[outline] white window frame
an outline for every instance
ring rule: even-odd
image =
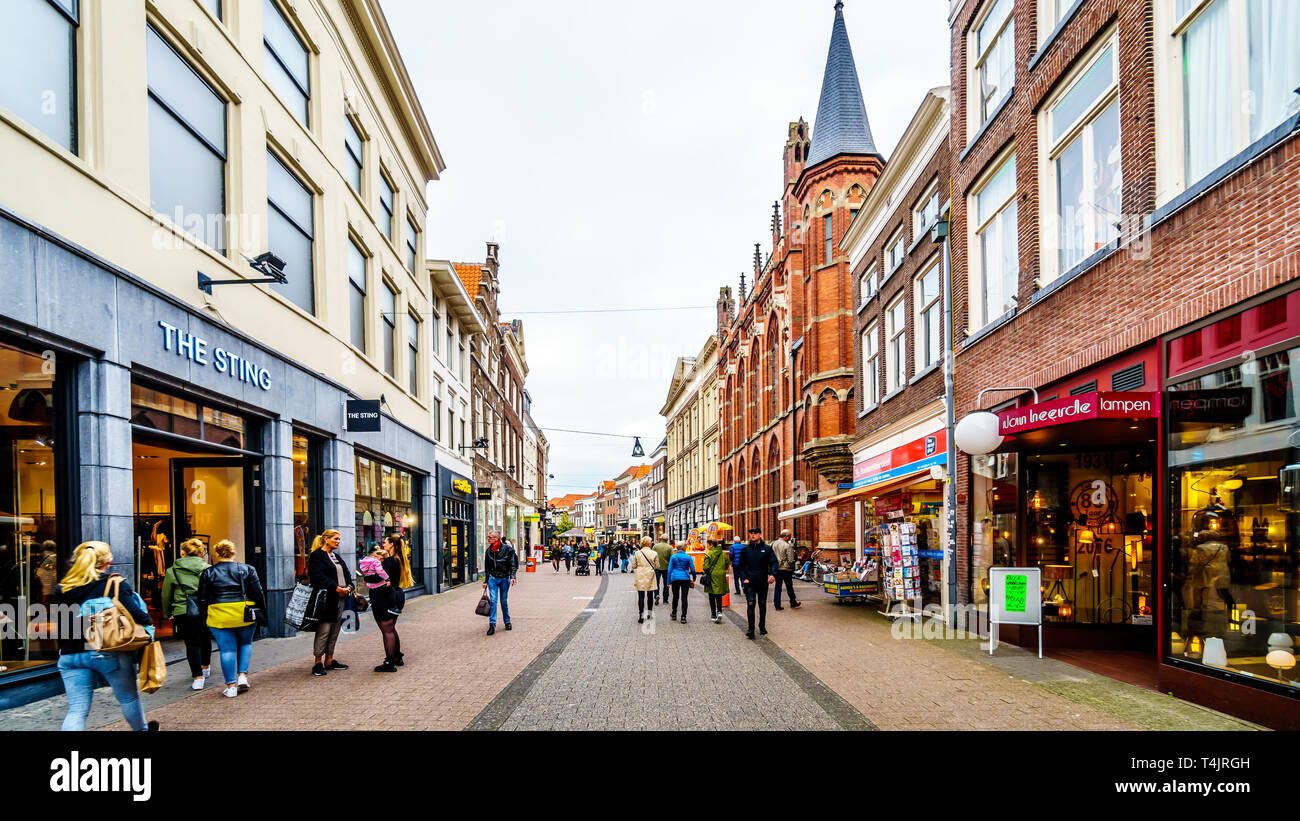
[[[984,270],[979,245],[982,233],[995,227],[999,231],[1007,229],[1004,216],[1009,206],[1018,201],[1014,171],[1011,195],[999,205],[996,211],[981,222],[975,221],[980,218],[978,211],[978,196],[1003,169],[1016,162],[1016,154],[1013,145],[990,162],[968,195],[967,246],[968,250],[968,315],[970,319],[969,331],[973,333],[985,327],[1006,312],[1002,307],[1010,297],[1000,292],[1004,274],[1001,268],[996,272],[1000,301],[995,311],[990,305],[985,304],[986,282],[989,272]],[[1018,241],[1016,283],[1020,282]],[[1008,229],[1018,231],[1017,225],[1013,224]],[[998,246],[1002,244],[1002,237],[999,233]],[[1017,206],[1017,223],[1019,215]]]
[[[978,20],[970,27],[967,42],[968,68],[968,139],[976,134],[1014,89],[1016,56],[1015,51],[1015,15],[1014,0],[1008,0],[1008,13],[996,28],[996,35],[991,37],[983,50],[978,49],[981,30],[985,24],[991,22],[990,16],[1000,0],[988,0]],[[994,44],[1002,44],[1002,37],[1007,37],[1012,51],[1011,58],[1012,65],[1011,82],[998,98],[985,101],[982,94],[981,71],[994,49]]]
[[[885,272],[884,279],[887,280],[903,263],[906,258],[906,246],[905,231],[900,227],[896,233],[885,246],[884,251],[885,256],[884,267]]]
[[[1177,17],[1177,0],[1155,0],[1153,16],[1157,153],[1157,175],[1156,208],[1163,206],[1203,179],[1205,174],[1188,180],[1186,166],[1186,119],[1184,77],[1184,37],[1190,27],[1216,0],[1199,0],[1181,18]],[[1223,0],[1228,3],[1229,51],[1231,58],[1230,100],[1242,101],[1240,105],[1232,105],[1231,148],[1215,167],[1220,166],[1247,149],[1251,143],[1250,120],[1253,99],[1249,86],[1249,23],[1246,13],[1246,0]]]
[[[914,297],[913,301],[914,309],[914,372],[920,373],[938,362],[942,355],[942,299],[943,277],[939,266],[941,258],[937,254],[924,265],[922,271],[913,279]],[[934,359],[929,358],[929,327],[926,314],[934,311],[935,325],[934,329],[936,350]],[[927,301],[923,301],[922,281],[930,274],[935,274],[936,286],[934,295]]]
[[[1075,4],[1077,0],[1039,0],[1037,36],[1040,47],[1058,26],[1065,15]]]
[[[886,376],[885,397],[890,396],[907,384],[907,319],[905,290],[885,309],[886,350],[885,354]]]
[[[1039,171],[1040,247],[1040,288],[1051,282],[1066,271],[1061,258],[1062,218],[1060,211],[1057,160],[1078,140],[1082,140],[1082,152],[1085,163],[1093,156],[1093,125],[1110,106],[1119,104],[1119,45],[1117,31],[1112,27],[1087,53],[1077,60],[1058,88],[1041,106],[1038,116]],[[1112,73],[1111,82],[1063,132],[1060,139],[1052,140],[1054,110],[1100,62],[1109,48],[1111,53]],[[1085,252],[1073,264],[1081,262],[1118,236],[1119,231],[1102,241],[1096,230],[1096,213],[1085,214],[1083,243]],[[1086,167],[1081,171],[1085,192],[1086,207],[1096,210],[1097,193],[1094,189],[1094,176]],[[1122,147],[1124,130],[1121,116],[1117,144]],[[1122,220],[1122,214],[1114,214],[1113,219],[1116,226]],[[1122,193],[1122,162],[1119,185]]]
[[[872,262],[859,280],[860,299],[859,306],[864,306],[877,294],[879,289],[878,274],[878,267],[876,263]]]
[[[862,386],[863,412],[873,409],[880,403],[880,343],[879,339],[880,323],[874,320],[862,334],[861,368]]]
[[[931,229],[936,222],[940,219],[941,205],[938,179],[935,179],[924,194],[919,198],[913,210],[913,242]]]

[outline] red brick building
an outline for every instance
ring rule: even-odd
[[[747,292],[742,274],[738,306],[725,288],[719,302],[720,467],[719,502],[721,517],[741,533],[757,523],[769,539],[777,535],[780,513],[788,514],[800,547],[853,547],[853,522],[848,515],[825,510],[825,499],[852,478],[850,447],[854,435],[852,282],[847,257],[837,245],[884,165],[872,139],[846,29],[842,3],[837,3],[815,127],[810,133],[805,121],[791,122],[783,154],[784,191],[774,207],[770,255],[764,261],[756,245],[753,289]]]
[[[989,565],[1037,566],[1042,572],[1047,645],[1133,650],[1149,657],[1148,673],[1162,689],[1274,726],[1300,727],[1300,690],[1282,674],[1300,633],[1298,481],[1300,429],[1294,367],[1300,364],[1300,97],[1300,4],[1258,2],[953,0],[952,6],[952,223],[958,420],[978,408],[1002,410],[997,430],[1008,437],[992,454],[958,455],[958,599],[986,606]]]

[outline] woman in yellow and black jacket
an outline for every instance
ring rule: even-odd
[[[252,643],[257,624],[265,620],[265,599],[260,581],[254,567],[235,561],[236,547],[230,540],[221,540],[212,549],[213,565],[205,569],[200,576],[196,599],[202,615],[218,647],[220,663],[225,682],[224,697],[232,698],[249,689],[248,672],[251,661]]]

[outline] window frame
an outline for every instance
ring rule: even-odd
[[[419,377],[420,373],[420,346],[419,342],[422,331],[423,320],[416,311],[409,306],[406,313],[407,322],[408,392],[413,396],[418,397],[420,393],[421,381]]]
[[[879,285],[878,264],[873,260],[859,279],[858,283],[860,296],[859,301],[859,308],[863,307],[871,301],[879,292]],[[864,287],[869,281],[871,286],[869,291]]]
[[[360,283],[352,276],[351,265],[352,254],[349,250],[348,280],[349,284],[349,342],[364,355],[368,355],[368,318],[370,305],[369,298],[369,279],[372,257],[367,254],[365,248],[355,236],[349,232],[347,240],[351,249],[355,249],[362,261],[362,279]],[[357,341],[355,325],[357,318],[354,314],[353,296],[357,293],[361,296],[360,314],[361,332],[360,345]]]
[[[877,407],[881,399],[880,384],[880,339],[881,321],[874,319],[861,334],[862,350],[860,354],[861,368],[863,413]],[[868,368],[870,368],[870,381],[868,381]],[[866,344],[869,338],[871,345]]]
[[[983,298],[988,291],[988,271],[984,270],[979,245],[983,232],[992,227],[995,220],[999,221],[998,232],[1002,232],[1005,213],[1013,203],[1018,211],[1012,229],[1017,232],[1016,274],[1017,294],[1011,295],[1017,297],[1021,271],[1018,236],[1019,210],[1016,180],[1018,173],[1018,164],[1012,171],[1011,193],[990,216],[979,222],[978,198],[1004,170],[1018,162],[1014,143],[994,158],[971,187],[967,200],[967,220],[968,314],[968,318],[981,317],[978,326],[971,320],[968,331],[973,333],[985,328],[1006,312],[999,306],[996,314]],[[1010,296],[1000,293],[1006,273],[999,267],[997,279],[1001,300],[1000,305],[1005,305]],[[1003,246],[1003,235],[998,233],[998,247]]]
[[[974,105],[968,105],[970,127],[968,133],[974,135],[996,114],[1002,104],[1014,91],[1016,59],[1015,46],[1015,0],[1008,0],[1008,12],[984,49],[980,50],[981,30],[989,21],[1000,0],[991,0],[970,27],[967,42],[968,72],[968,101],[974,101]],[[983,95],[982,71],[995,48],[1009,34],[1007,42],[1011,51],[1011,82],[997,98],[985,99]]]
[[[379,225],[380,232],[390,243],[394,241],[393,235],[396,224],[395,216],[396,190],[391,181],[390,177],[386,172],[381,164],[379,171],[380,184],[378,188],[377,197],[380,211],[384,216],[387,223],[386,230],[384,225]],[[385,203],[384,194],[387,190],[389,200]]]
[[[913,242],[927,233],[940,218],[942,205],[940,198],[939,181],[936,177],[917,201],[913,209]],[[930,206],[933,202],[933,219],[927,219],[931,212]]]
[[[73,155],[80,157],[79,144],[80,105],[82,101],[78,71],[81,63],[81,39],[80,0],[43,0],[45,6],[69,25],[66,32],[68,60],[68,85],[66,89],[68,96],[66,127],[67,145],[64,144],[62,135],[57,136],[46,130],[41,122],[24,118],[17,110],[9,106],[5,106],[17,119],[48,140]],[[49,90],[50,83],[42,82],[38,84]],[[60,126],[65,122],[60,119]],[[60,87],[59,92],[66,90]]]
[[[885,332],[886,336],[885,353],[886,379],[885,396],[891,396],[907,385],[908,376],[906,372],[907,360],[907,325],[906,292],[905,288],[885,310]],[[893,327],[897,323],[902,327]]]
[[[407,226],[407,235],[405,243],[405,260],[408,270],[412,273],[416,272],[419,260],[419,253],[420,231],[411,215],[407,214],[406,218]]]
[[[364,159],[366,138],[354,117],[349,114],[344,113],[345,133],[344,139],[345,149],[345,163],[348,167],[348,181],[357,197],[364,201],[365,177],[365,166]],[[349,132],[355,137],[359,147],[359,153],[354,153],[348,139]],[[353,171],[351,162],[355,162],[355,169],[356,181],[354,186],[351,176]]]
[[[290,163],[281,157],[268,141],[266,155],[268,160],[267,173],[268,179],[270,174],[270,161],[274,161],[308,194],[312,215],[312,225],[309,232],[302,226],[280,206],[276,205],[271,196],[269,182],[267,187],[266,200],[268,209],[272,208],[296,230],[308,237],[311,256],[309,269],[307,273],[310,283],[311,309],[305,308],[283,293],[276,291],[281,296],[296,307],[312,316],[317,316],[318,302],[316,284],[316,270],[319,257],[315,232],[317,217],[318,199],[315,187],[307,182],[292,168]],[[269,250],[270,231],[268,227],[267,237]]]
[[[885,256],[883,264],[885,272],[883,280],[887,280],[901,267],[907,256],[906,243],[906,232],[901,225],[896,232],[884,246],[883,251]]]
[[[823,233],[824,231],[823,243],[824,247],[823,252],[823,264],[829,264],[833,262],[833,211],[822,215]]]
[[[397,351],[396,328],[396,318],[401,297],[400,291],[385,275],[381,280],[381,286],[384,290],[380,292],[381,302],[380,307],[381,329],[382,369],[390,378],[397,379],[396,370]],[[392,310],[386,312],[390,298]]]
[[[914,296],[913,300],[915,337],[913,346],[914,354],[914,373],[920,373],[938,363],[943,355],[942,330],[943,296],[943,275],[940,256],[936,254],[923,265],[921,270],[913,279]],[[923,280],[932,273],[935,277],[935,293],[928,301],[924,299]],[[934,312],[934,340],[930,339],[931,328],[926,320],[930,311]],[[930,360],[929,355],[931,342],[935,347],[935,357]]]
[[[267,29],[266,20],[263,19],[262,33],[263,53],[264,57],[269,55],[278,65],[295,87],[302,93],[304,100],[304,119],[300,124],[309,131],[314,123],[311,114],[312,101],[311,86],[312,60],[312,50],[281,5],[277,0],[264,0],[263,12],[269,7],[273,7],[286,27],[294,37],[302,49],[306,64],[307,85],[305,89],[288,65],[285,59],[268,40],[266,34]],[[287,102],[282,100],[286,107],[297,121],[297,115]],[[280,100],[280,95],[268,81],[273,94]],[[266,77],[264,65],[262,76]]]
[[[211,83],[203,75],[172,41],[148,18],[145,23],[147,43],[150,31],[158,40],[212,95],[221,104],[223,146],[214,145],[198,126],[192,123],[157,91],[150,82],[146,59],[146,98],[155,103],[203,148],[212,153],[221,163],[220,195],[221,205],[220,243],[216,245],[209,244],[207,236],[197,237],[185,230],[183,225],[175,226],[189,237],[224,256],[228,253],[228,238],[226,229],[229,203],[228,198],[230,170],[229,152],[230,148],[230,100]],[[152,169],[153,146],[149,146],[150,182],[150,210],[171,220],[173,215],[157,211],[153,202]],[[146,130],[150,129],[146,113]]]
[[[1113,104],[1119,106],[1121,98],[1118,30],[1113,24],[1088,50],[1077,59],[1053,92],[1046,98],[1038,113],[1039,172],[1038,176],[1040,225],[1056,229],[1039,232],[1040,273],[1038,287],[1043,288],[1119,236],[1118,226],[1114,235],[1099,244],[1096,229],[1097,192],[1094,188],[1094,175],[1087,173],[1087,162],[1095,151],[1093,127]],[[1083,253],[1067,267],[1062,259],[1065,249],[1061,236],[1067,227],[1061,213],[1058,162],[1079,140],[1085,166],[1080,171],[1089,208],[1095,211],[1084,219]],[[1061,132],[1061,136],[1053,141],[1055,110],[1077,89],[1110,50],[1111,78],[1109,84]],[[1118,131],[1116,144],[1122,152],[1124,133],[1122,118],[1117,109]],[[1122,213],[1123,166],[1121,156],[1119,175]],[[1116,214],[1116,222],[1122,220],[1122,214]]]

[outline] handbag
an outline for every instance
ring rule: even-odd
[[[154,693],[165,685],[167,680],[166,669],[166,660],[160,643],[152,642],[144,647],[141,658],[138,676],[138,688],[141,693]]]
[[[194,596],[186,594],[185,603],[186,607],[184,615],[187,619],[196,619],[200,617],[201,613],[200,609]]]
[[[490,616],[491,610],[491,604],[490,597],[487,591],[484,592],[475,609],[475,614],[481,616],[487,617]]]
[[[114,574],[110,577],[105,590],[105,598],[111,598],[111,604],[93,613],[84,624],[85,643],[93,650],[103,652],[130,651],[149,644],[152,640],[145,628],[137,623],[126,608],[120,603],[119,592],[123,576]],[[107,596],[111,589],[111,597]]]
[[[313,630],[317,620],[307,612],[312,598],[313,590],[310,585],[299,582],[295,586],[287,606],[284,620],[285,624],[296,630]]]

